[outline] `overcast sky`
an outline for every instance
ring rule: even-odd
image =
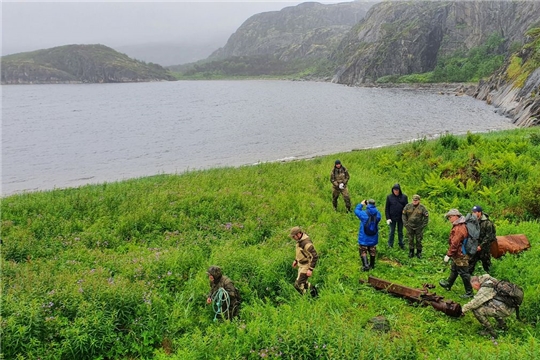
[[[189,1],[147,2],[136,1],[98,2],[54,1],[56,2],[2,0],[2,55],[34,50],[70,44],[102,44],[113,47],[151,43],[180,43],[198,41],[202,42],[217,39],[225,43],[231,34],[246,20],[252,15],[267,11],[276,11],[288,6],[296,5],[305,1],[238,1],[234,2],[218,1]],[[318,2],[325,3],[347,2],[346,0],[327,0]]]

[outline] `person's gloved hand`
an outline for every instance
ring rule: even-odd
[[[391,221],[393,220],[389,219],[386,221],[387,225],[389,225],[393,222]]]
[[[448,255],[445,255],[444,260],[445,263],[449,262],[450,258]]]
[[[344,183],[340,183],[339,186],[340,189],[344,189],[344,185],[345,187]]]

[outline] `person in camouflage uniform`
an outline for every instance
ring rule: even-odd
[[[341,164],[340,160],[336,160],[335,165],[332,171],[330,176],[330,180],[333,186],[332,201],[333,206],[336,211],[338,199],[340,194],[342,194],[347,210],[347,212],[351,212],[351,205],[350,196],[347,188],[347,184],[349,180],[349,174],[347,169]]]
[[[451,209],[445,216],[452,224],[452,229],[449,238],[449,247],[446,255],[443,261],[447,263],[451,258],[453,261],[451,267],[451,271],[448,280],[440,280],[439,285],[449,292],[459,274],[463,282],[466,293],[460,297],[467,298],[473,297],[472,287],[470,281],[470,275],[468,271],[468,255],[464,255],[462,251],[462,244],[464,239],[468,237],[468,233],[465,221],[465,217],[456,209]]]
[[[420,204],[420,196],[416,194],[413,197],[413,202],[406,205],[403,210],[402,215],[402,220],[407,232],[409,247],[409,256],[411,259],[414,255],[415,241],[416,238],[416,248],[417,252],[416,254],[417,258],[421,258],[423,234],[424,230],[428,223],[428,212],[424,205]]]
[[[489,273],[491,265],[491,245],[496,239],[496,231],[495,226],[487,214],[483,213],[483,209],[477,205],[472,208],[472,213],[478,218],[480,226],[479,247],[478,251],[473,255],[469,261],[469,272],[472,276],[478,261],[482,261],[482,266],[485,272]]]
[[[293,261],[292,266],[294,268],[298,267],[298,275],[294,285],[295,289],[303,296],[309,289],[310,294],[314,297],[318,295],[317,290],[312,284],[308,282],[309,277],[311,277],[318,260],[318,255],[311,240],[308,235],[304,233],[300,227],[296,226],[290,230],[290,235],[296,242],[295,260]]]
[[[497,337],[497,333],[495,331],[488,318],[492,316],[496,320],[498,329],[503,330],[507,330],[505,318],[511,315],[514,309],[502,301],[497,299],[497,294],[494,288],[498,280],[486,274],[481,276],[473,276],[471,279],[471,284],[474,289],[478,291],[477,293],[471,301],[463,306],[462,311],[464,315],[467,311],[472,311],[477,320],[484,326],[486,333],[495,338]]]
[[[222,315],[225,319],[230,320],[238,315],[241,299],[238,291],[231,280],[227,276],[223,275],[220,266],[212,266],[206,271],[210,282],[210,291],[207,296],[207,304],[211,304],[213,301],[220,303],[215,305],[219,311],[218,315]],[[221,289],[225,292],[219,290]]]

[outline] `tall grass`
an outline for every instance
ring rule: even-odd
[[[176,175],[165,175],[70,189],[20,194],[2,199],[2,271],[1,346],[4,359],[245,359],[268,358],[309,359],[493,359],[540,358],[540,278],[536,270],[540,259],[540,232],[538,194],[540,148],[537,129],[522,129],[484,134],[449,135],[433,141],[421,140],[392,147],[356,151],[301,161],[199,171]],[[526,292],[521,312],[524,322],[509,319],[510,330],[495,343],[479,335],[480,325],[471,314],[455,320],[431,308],[412,305],[358,282],[368,275],[360,271],[357,243],[358,219],[346,213],[342,201],[337,213],[332,210],[329,176],[335,159],[339,158],[352,174],[349,186],[353,203],[373,197],[381,210],[394,182],[399,182],[409,197],[418,192],[431,217],[424,239],[424,259],[409,259],[405,251],[386,247],[387,228],[382,225],[377,265],[371,274],[414,288],[447,277],[450,268],[442,262],[450,228],[442,215],[453,206],[466,213],[474,204],[480,204],[496,223],[498,235],[525,233],[533,246],[529,251],[494,261],[492,275],[518,282]],[[311,236],[321,257],[312,279],[319,287],[319,299],[301,298],[292,286],[297,273],[291,268],[295,245],[288,236],[288,228],[299,224]],[[204,271],[212,264],[220,265],[241,291],[243,302],[240,319],[230,322],[213,322],[213,312],[205,302],[209,284]],[[369,318],[383,314],[390,321],[391,331],[382,334],[371,329]],[[450,293],[436,287],[436,293],[461,303],[462,286],[458,282]]]

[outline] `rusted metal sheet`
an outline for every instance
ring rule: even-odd
[[[497,240],[492,243],[490,249],[490,253],[494,258],[498,258],[502,257],[505,253],[519,253],[531,247],[530,242],[524,234],[518,234],[514,235],[496,236]]]
[[[397,284],[371,276],[369,276],[367,281],[360,280],[361,283],[366,283],[379,290],[385,291],[390,294],[404,298],[409,301],[419,303],[424,306],[430,305],[437,310],[442,312],[451,317],[458,317],[462,315],[461,305],[450,300],[445,301],[443,297],[438,295],[435,293],[430,293],[428,289],[433,289],[435,286],[431,284],[423,284],[423,289],[417,289]]]

